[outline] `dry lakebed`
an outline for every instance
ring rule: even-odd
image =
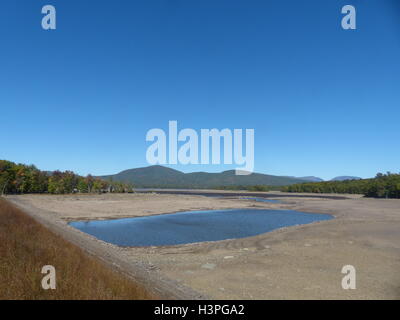
[[[395,299],[400,299],[400,200],[390,199],[369,199],[353,195],[337,198],[293,197],[293,194],[273,193],[264,194],[279,202],[265,202],[248,199],[224,191],[224,197],[215,197],[187,194],[136,193],[131,194],[69,195],[34,195],[6,196],[9,200],[49,228],[121,272],[144,284],[153,292],[162,298],[177,299]],[[70,221],[90,221],[152,216],[187,211],[222,210],[227,209],[292,210],[301,212],[332,215],[333,219],[280,228],[250,237],[173,245],[136,247],[120,246],[100,240],[69,225]],[[347,264],[356,268],[356,290],[346,290],[342,288],[342,268]],[[246,197],[252,198],[252,192],[246,192]]]

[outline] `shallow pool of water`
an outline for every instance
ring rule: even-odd
[[[284,227],[311,223],[317,221],[333,219],[331,215],[321,214],[316,214],[285,210],[232,209],[226,210],[193,211],[142,217],[107,220],[69,222],[70,225],[101,240],[120,246],[150,246],[173,245],[209,241],[215,241],[253,236]]]
[[[269,199],[256,197],[254,198],[250,197],[246,197],[244,198],[240,198],[246,200],[251,200],[259,202],[274,203],[281,203],[283,202],[279,200]]]

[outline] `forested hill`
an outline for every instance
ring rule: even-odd
[[[378,173],[375,178],[369,179],[363,179],[339,181],[329,181],[323,182],[305,183],[293,185],[282,188],[283,191],[290,192],[328,193],[340,193],[359,194],[363,194],[368,197],[387,198],[400,198],[400,174],[394,174],[390,173],[384,174]]]
[[[219,173],[196,172],[190,173],[184,173],[180,171],[158,165],[127,170],[114,175],[100,176],[100,178],[107,180],[111,179],[114,181],[118,181],[126,183],[133,183],[135,187],[152,188],[213,188],[233,186],[252,186],[257,185],[282,186],[305,182],[310,180],[300,178],[281,176],[276,176],[257,173],[253,173],[249,175],[236,175],[234,170],[226,171]]]
[[[400,174],[389,173],[385,174],[378,173],[374,179],[359,179],[339,181],[313,182],[302,180],[298,178],[267,175],[254,173],[247,176],[237,176],[234,171],[227,171],[220,173],[208,173],[204,172],[186,173],[160,166],[156,166],[127,170],[116,175],[99,177],[88,176],[84,177],[78,175],[71,171],[56,171],[50,172],[42,171],[31,165],[18,164],[4,160],[0,160],[0,194],[17,193],[52,193],[57,194],[78,192],[82,193],[99,192],[133,192],[133,185],[137,187],[182,188],[213,188],[220,189],[240,188],[258,191],[265,191],[274,186],[274,190],[279,190],[287,192],[336,193],[363,194],[368,197],[389,198],[400,198]]]
[[[133,192],[133,186],[119,182],[106,181],[89,175],[85,177],[80,176],[71,171],[55,171],[51,172],[39,170],[33,165],[18,164],[4,160],[0,160],[0,195],[12,193],[14,194],[29,193],[44,193],[61,194],[78,192],[82,193],[101,192]]]

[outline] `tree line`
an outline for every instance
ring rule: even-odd
[[[113,192],[118,193],[133,192],[133,185],[120,182],[108,181],[88,175],[85,177],[78,175],[71,171],[58,171],[48,172],[39,170],[33,165],[18,164],[5,160],[0,160],[0,194],[46,193],[56,194],[81,193],[90,193]]]
[[[369,179],[353,180],[337,181],[315,182],[296,184],[284,187],[281,191],[292,192],[323,193],[339,193],[358,194],[362,194],[367,197],[384,198],[400,198],[400,174],[394,174],[389,172],[385,174],[378,173],[375,178]]]

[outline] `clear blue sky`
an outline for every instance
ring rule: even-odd
[[[300,176],[313,175],[328,179],[338,175],[374,176],[378,171],[400,172],[400,0],[293,0],[289,1],[217,0],[161,0],[139,1],[48,0],[44,1],[2,0],[0,7],[0,158],[35,165],[44,170],[69,169],[81,174],[108,174],[135,167],[146,166],[146,132],[153,128],[167,128],[168,120],[178,120],[179,128],[255,128],[255,171],[272,174]],[[50,3],[57,8],[57,31],[44,31],[41,27],[41,7]],[[357,30],[346,31],[341,28],[341,7],[350,3],[357,8]],[[182,171],[222,171],[236,166],[199,166],[173,166]]]

